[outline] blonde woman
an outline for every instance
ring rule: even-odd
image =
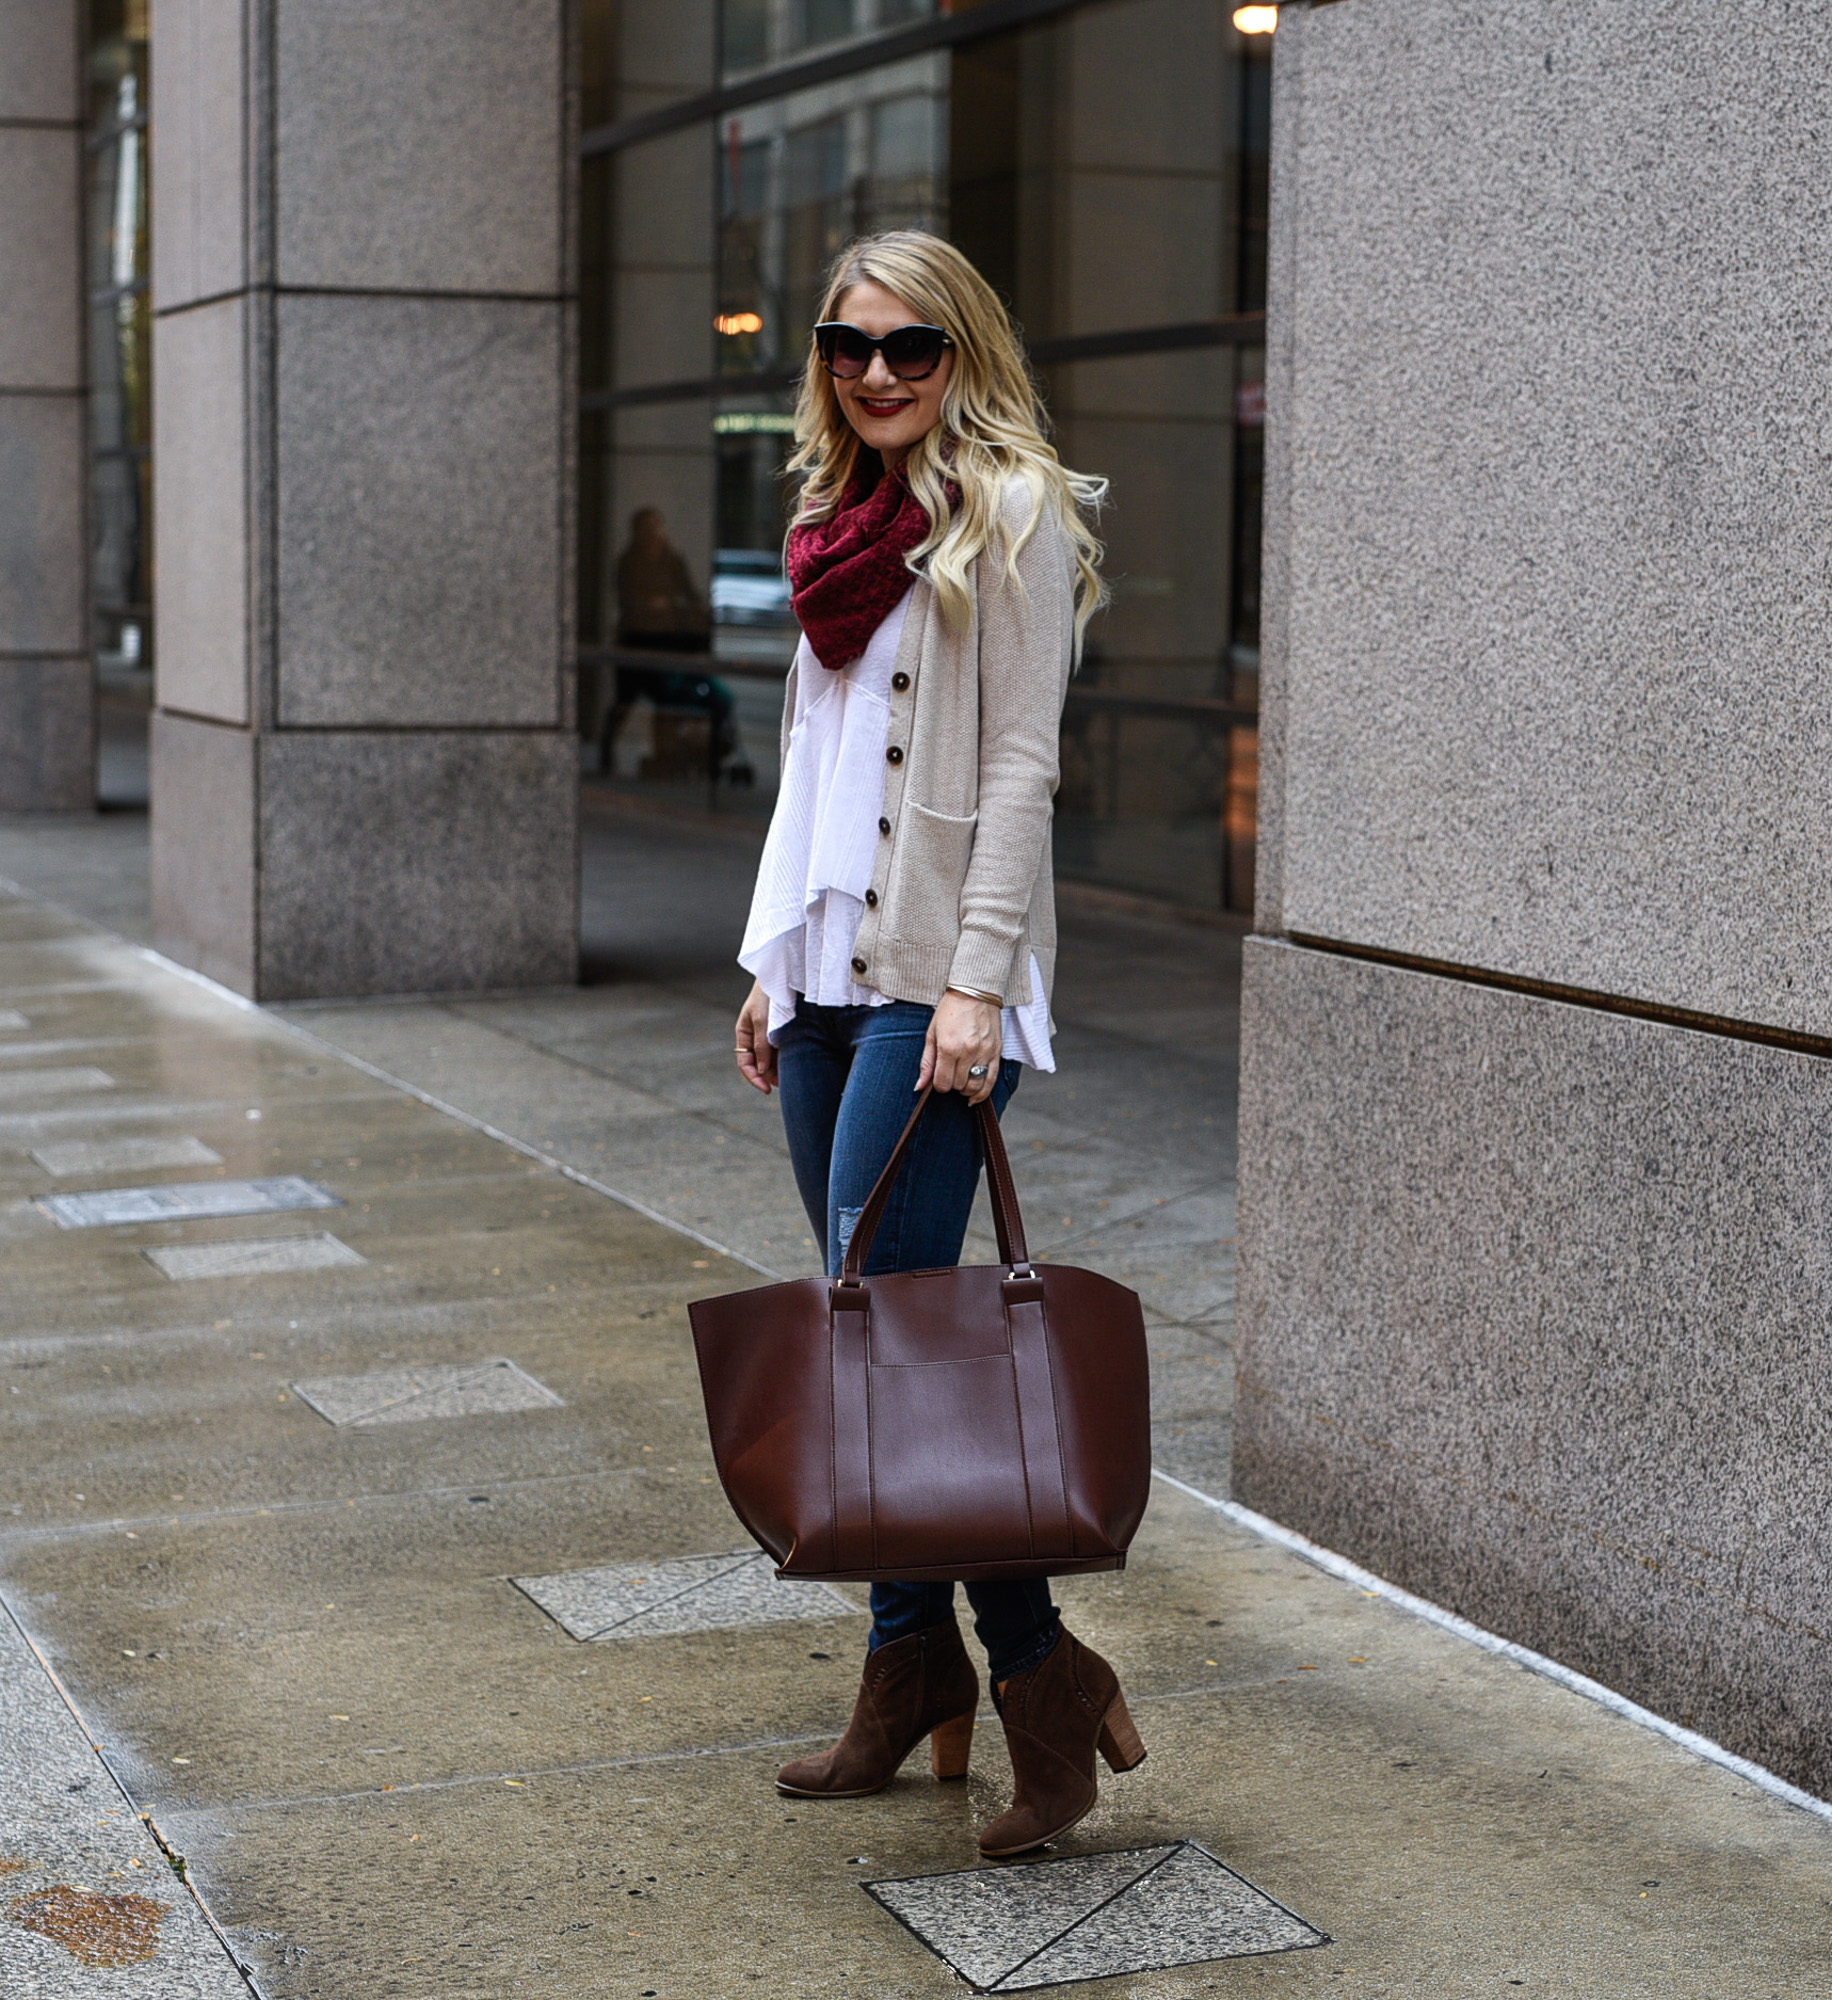
[[[861,239],[840,255],[828,284],[803,381],[791,468],[807,475],[786,558],[802,640],[787,688],[782,782],[739,960],[756,978],[737,1022],[737,1065],[756,1090],[779,1089],[794,1174],[830,1276],[838,1274],[852,1228],[924,1084],[936,1089],[871,1250],[869,1274],[957,1263],[982,1166],[972,1107],[987,1100],[1001,1112],[1026,1066],[1052,1070],[1049,1001],[1055,942],[1049,838],[1061,711],[1081,632],[1102,598],[1097,543],[1085,521],[1105,483],[1066,471],[1051,448],[1014,331],[996,295],[958,250],[908,230]],[[987,1856],[1022,1854],[1068,1829],[1094,1805],[1096,1744],[1118,1770],[1143,1758],[1111,1667],[1062,1628],[1045,1579],[967,1585],[1016,1777],[1015,1803],[981,1837]],[[835,1749],[785,1766],[778,1788],[797,1797],[856,1797],[881,1790],[926,1735],[937,1777],[964,1777],[980,1685],[955,1621],[951,1583],[875,1583],[870,1648],[851,1725]]]

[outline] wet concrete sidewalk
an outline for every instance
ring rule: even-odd
[[[1292,1991],[1590,1996],[1803,1996],[1831,1983],[1832,1827],[1613,1714],[1268,1545],[1191,1494],[1161,1482],[1128,1572],[1059,1586],[1070,1623],[1118,1664],[1152,1754],[1042,1866],[981,1872],[974,1831],[1005,1804],[1009,1771],[986,1713],[967,1786],[936,1787],[919,1760],[880,1798],[825,1806],[774,1795],[775,1764],[844,1725],[863,1643],[862,1591],[794,1592],[758,1576],[711,1476],[682,1308],[694,1296],[809,1264],[773,1117],[729,1078],[731,974],[672,913],[689,893],[714,915],[742,868],[702,840],[617,827],[589,926],[600,984],[563,995],[260,1013],[202,988],[76,919],[0,897],[0,1598],[0,1864],[0,1993],[177,1995],[245,1991],[203,1908],[268,1995],[916,1995],[1061,1982],[1116,1997]],[[1159,1461],[1200,1492],[1224,1491],[1232,1146],[1225,936],[1084,911],[1085,976],[1065,984],[1059,1077],[1026,1079],[1009,1122],[1040,1243],[1138,1284],[1151,1310],[1160,1386]],[[132,928],[131,842],[103,821],[116,858],[48,865],[41,888],[99,883]],[[80,1910],[124,1963],[88,1963],[59,1938],[58,1892],[157,1904]],[[51,843],[0,830],[0,871],[18,877]]]

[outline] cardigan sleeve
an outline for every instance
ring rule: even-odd
[[[977,567],[979,727],[978,822],[960,904],[961,927],[948,982],[1000,994],[1012,1005],[1032,999],[1026,968],[1015,963],[1051,825],[1059,771],[1060,722],[1073,660],[1073,552],[1067,529],[1051,507],[1018,557],[1016,583],[1007,572],[1004,548],[995,546],[980,557]],[[1013,480],[1002,508],[1004,532],[1015,539],[1035,502],[1025,482]]]
[[[787,773],[790,749],[798,698],[799,656],[799,645],[785,678],[782,715],[779,732],[779,772]]]

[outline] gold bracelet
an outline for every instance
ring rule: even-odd
[[[949,983],[946,991],[958,995],[1003,1008],[1002,996]]]

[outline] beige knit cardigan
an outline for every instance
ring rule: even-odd
[[[1001,995],[1008,1006],[1032,1001],[1028,964],[1034,954],[1047,998],[1052,989],[1056,944],[1050,837],[1059,766],[1060,722],[1073,661],[1074,552],[1062,521],[1051,510],[1018,556],[1016,583],[1007,573],[1003,547],[988,549],[973,565],[973,612],[963,627],[946,623],[932,585],[917,579],[893,672],[878,853],[851,964],[856,979],[889,997],[934,1006],[950,984]],[[1034,505],[1028,484],[1014,477],[1002,495],[1002,531],[1015,540]],[[783,766],[796,699],[793,669],[784,706]]]

